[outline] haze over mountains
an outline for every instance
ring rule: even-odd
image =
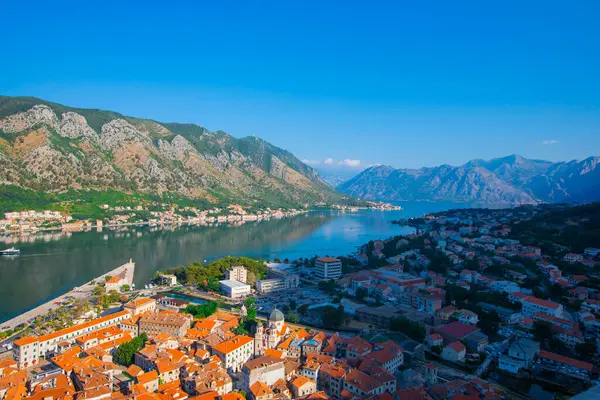
[[[206,200],[213,203],[221,201],[250,205],[273,206],[295,206],[307,203],[339,201],[343,196],[326,184],[314,169],[300,161],[292,154],[257,137],[235,138],[222,131],[211,132],[195,124],[161,123],[152,120],[128,117],[111,111],[73,108],[31,97],[0,97],[0,182],[38,191],[65,191],[71,189],[112,190],[162,195],[166,194]]]
[[[395,169],[389,166],[374,166],[363,171],[356,176],[337,187],[341,191],[350,195],[370,200],[395,201],[444,201],[495,204],[527,204],[541,202],[580,202],[600,200],[600,157],[590,157],[582,161],[554,162],[527,159],[518,155],[488,160],[472,160],[461,166],[443,165],[431,168],[409,169]]]

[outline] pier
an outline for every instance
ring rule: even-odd
[[[74,287],[71,291],[65,293],[16,317],[2,323],[3,330],[13,329],[22,324],[27,324],[33,319],[61,306],[68,298],[81,299],[87,299],[91,297],[93,289],[99,283],[104,282],[107,276],[113,277],[118,276],[124,279],[129,286],[132,286],[133,282],[135,268],[135,264],[131,258],[129,262],[114,269],[78,287]]]

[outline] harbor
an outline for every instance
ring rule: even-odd
[[[23,324],[27,324],[34,319],[38,317],[46,314],[50,311],[59,307],[65,302],[70,299],[76,299],[83,300],[88,299],[92,296],[92,292],[97,285],[97,282],[102,282],[110,278],[120,277],[122,283],[133,287],[133,283],[135,268],[135,263],[131,258],[128,263],[122,265],[80,286],[76,286],[68,292],[50,300],[34,308],[23,313],[16,317],[2,323],[1,331],[9,330],[13,330],[17,327]]]

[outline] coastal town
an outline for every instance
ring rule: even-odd
[[[92,282],[87,296],[63,298],[49,316],[40,314],[5,335],[0,362],[0,399],[227,399],[416,399],[435,400],[561,398],[597,395],[600,348],[600,245],[597,241],[600,206],[593,204],[580,206],[528,206],[506,209],[462,209],[430,214],[401,222],[415,228],[415,233],[367,242],[353,254],[343,256],[321,255],[311,258],[266,262],[239,257],[228,257],[208,263],[165,269],[144,288],[133,288],[131,276],[104,276]]]
[[[351,206],[335,204],[318,203],[313,206],[305,205],[302,209],[288,208],[281,208],[273,209],[269,208],[250,210],[239,205],[231,205],[221,208],[202,209],[190,206],[180,207],[167,203],[154,204],[150,207],[143,205],[116,205],[100,204],[95,211],[96,217],[91,219],[88,215],[73,215],[69,213],[53,210],[40,210],[10,211],[4,213],[4,218],[0,220],[0,233],[8,234],[13,233],[59,230],[67,232],[79,232],[106,227],[114,227],[130,225],[149,225],[154,226],[177,225],[197,225],[201,226],[220,223],[239,224],[264,220],[288,218],[307,212],[314,208],[353,212],[363,209],[369,209],[386,211],[401,210],[400,206],[382,202],[365,202],[366,207]]]

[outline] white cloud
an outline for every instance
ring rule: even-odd
[[[550,139],[548,140],[544,140],[543,139],[542,144],[547,145],[551,145],[559,143],[559,141],[558,140]]]
[[[361,162],[360,160],[346,159],[342,161],[341,161],[337,164],[342,165],[349,167],[356,167],[360,166]]]
[[[303,159],[302,162],[308,165],[317,165],[321,164],[321,161],[319,160],[317,160]]]
[[[325,159],[323,163],[327,165],[330,165],[334,163],[334,160],[332,158],[329,158]]]

